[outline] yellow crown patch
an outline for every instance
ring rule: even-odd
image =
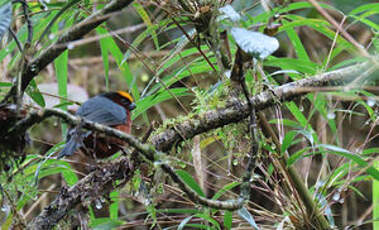
[[[123,97],[128,99],[132,102],[133,102],[133,98],[132,97],[129,93],[122,91],[117,91],[118,94]]]

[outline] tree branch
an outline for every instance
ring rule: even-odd
[[[368,61],[364,63],[358,64],[334,71],[320,74],[304,79],[277,87],[272,91],[265,91],[251,98],[252,103],[257,111],[262,110],[272,105],[278,100],[282,102],[307,93],[312,91],[310,87],[341,86],[347,85],[360,75],[365,70],[372,68],[372,72],[379,68],[378,66],[374,66],[373,62]],[[194,136],[225,125],[238,122],[247,117],[250,113],[247,104],[240,105],[237,103],[233,103],[225,108],[206,112],[194,118],[186,120],[151,138],[151,142],[158,150],[165,151],[169,150],[177,142],[184,138],[187,139],[194,137]],[[308,86],[307,90],[302,89]]]
[[[51,229],[71,210],[81,203],[88,203],[99,197],[112,191],[115,186],[115,181],[118,180],[128,181],[133,175],[133,171],[129,166],[129,162],[124,158],[120,160],[107,165],[102,165],[101,169],[97,169],[82,179],[76,184],[70,188],[63,188],[57,196],[55,200],[38,215],[29,225],[27,229],[39,230],[42,229]]]

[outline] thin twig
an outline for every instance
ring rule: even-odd
[[[8,30],[11,35],[14,39],[18,48],[21,54],[22,52],[23,54],[23,48],[20,41],[17,37],[17,36],[14,31],[10,28]]]

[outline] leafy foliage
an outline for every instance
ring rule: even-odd
[[[283,84],[309,78],[350,65],[377,58],[379,47],[378,2],[365,2],[353,9],[347,6],[351,3],[328,4],[319,2],[316,8],[311,2],[269,1],[250,1],[234,0],[230,5],[223,1],[136,1],[126,10],[96,28],[95,32],[81,39],[64,43],[66,50],[54,60],[54,65],[38,71],[39,75],[31,81],[26,92],[39,107],[46,108],[46,92],[39,91],[38,84],[55,80],[59,90],[53,94],[61,100],[57,106],[67,110],[72,101],[68,100],[70,84],[80,85],[92,95],[105,91],[124,90],[131,92],[138,106],[132,113],[134,135],[143,136],[153,121],[161,126],[153,135],[165,128],[182,135],[175,125],[181,124],[188,118],[195,118],[212,109],[227,108],[234,101],[239,106],[246,101],[240,91],[229,78],[239,48],[249,55],[254,64],[246,67],[245,79],[251,93],[256,95],[266,89],[271,90]],[[379,177],[377,135],[378,106],[376,93],[377,71],[370,75],[357,76],[359,83],[342,88],[333,86],[304,89],[302,98],[276,104],[265,111],[258,111],[261,145],[259,169],[251,180],[252,197],[242,209],[234,212],[201,206],[190,200],[169,180],[158,166],[164,162],[175,168],[178,176],[201,197],[216,200],[232,200],[239,196],[240,178],[244,175],[248,151],[251,145],[246,121],[226,126],[200,135],[196,157],[193,149],[196,141],[186,140],[174,146],[168,157],[156,162],[140,160],[133,179],[126,183],[114,181],[118,189],[103,197],[96,197],[86,203],[89,207],[89,226],[94,229],[107,229],[129,227],[140,225],[169,229],[231,229],[238,226],[257,229],[274,226],[268,229],[306,229],[313,225],[312,218],[305,216],[306,205],[299,194],[307,193],[316,207],[320,207],[330,226],[347,229],[350,222],[362,229],[373,222],[374,229],[378,229],[375,219],[379,218],[377,199]],[[91,163],[81,159],[57,160],[54,156],[62,147],[67,127],[63,121],[52,120],[35,127],[30,132],[33,145],[26,150],[28,154],[23,162],[1,175],[1,209],[6,215],[0,222],[5,228],[13,224],[29,221],[43,209],[36,205],[51,200],[62,185],[72,186],[87,173],[79,172]],[[27,2],[33,34],[24,14],[13,18],[12,7],[18,12],[23,12],[22,4],[0,3],[0,40],[12,23],[17,39],[3,39],[3,46],[0,50],[1,72],[8,76],[0,81],[0,98],[4,97],[23,71],[24,62],[37,59],[41,53],[55,46],[54,42],[90,15],[103,8],[106,2],[87,1],[47,1]],[[304,191],[294,185],[291,170],[296,166]],[[373,210],[372,218],[359,215],[371,205]],[[343,32],[351,34],[363,46],[358,48]],[[328,14],[340,24],[338,28],[319,12]],[[358,209],[346,208],[347,200],[354,202]],[[120,153],[116,153],[108,162],[124,156]],[[370,56],[360,56],[359,51],[363,48]],[[24,45],[32,34],[30,47]],[[63,223],[67,228],[74,227],[71,223]],[[193,166],[200,160],[203,167]],[[79,161],[79,170],[73,165]],[[349,216],[358,216],[346,222]],[[22,43],[23,51],[16,47]]]

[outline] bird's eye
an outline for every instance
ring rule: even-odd
[[[128,104],[128,100],[124,98],[122,98],[121,101],[122,104]]]

